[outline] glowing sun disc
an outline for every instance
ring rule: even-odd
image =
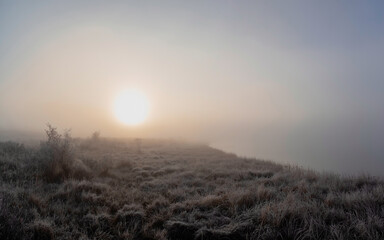
[[[114,107],[114,111],[115,115],[119,121],[128,125],[136,125],[142,123],[147,117],[149,109],[149,104],[147,98],[141,92],[134,90],[128,90],[123,92],[116,97]]]

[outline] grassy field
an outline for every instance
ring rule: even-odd
[[[12,142],[0,142],[0,239],[214,239],[384,239],[384,185],[381,179],[368,176],[343,178],[333,174],[319,173],[260,160],[243,158],[203,145],[164,140],[104,139],[96,135],[88,139],[72,139],[68,136],[60,136],[51,128],[49,141],[35,147],[28,147]]]

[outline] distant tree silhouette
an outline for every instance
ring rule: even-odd
[[[92,135],[91,139],[93,140],[91,141],[98,142],[100,139],[100,132],[99,131],[95,131]]]

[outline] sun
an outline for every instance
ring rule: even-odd
[[[146,119],[148,115],[149,109],[149,103],[145,95],[139,91],[135,90],[126,90],[118,95],[115,100],[114,105],[114,113],[118,120],[125,124],[130,125],[137,125],[143,123]]]

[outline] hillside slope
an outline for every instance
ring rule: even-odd
[[[0,239],[384,239],[384,185],[382,180],[367,176],[344,178],[335,175],[318,173],[280,165],[273,162],[242,158],[203,145],[145,139],[140,142],[136,140],[89,139],[74,141],[72,171],[68,178],[56,182],[48,181],[42,174],[41,160],[43,154],[40,148],[31,149],[15,143],[6,142],[0,143]]]

